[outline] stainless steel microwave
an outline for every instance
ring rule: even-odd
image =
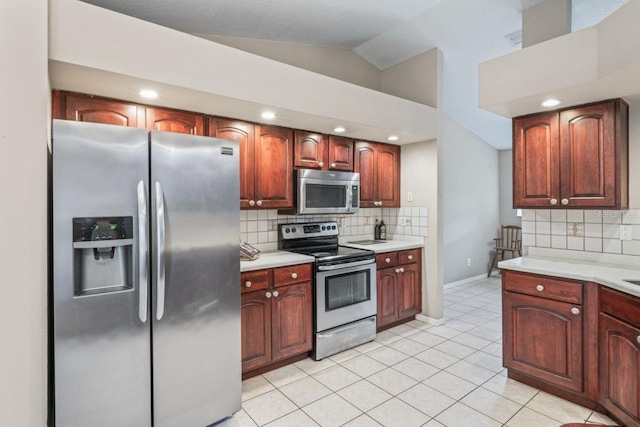
[[[359,209],[360,185],[360,173],[347,172],[321,171],[316,170],[300,169],[297,173],[297,206],[296,213],[301,214],[355,214]]]

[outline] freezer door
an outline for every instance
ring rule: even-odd
[[[147,318],[148,301],[146,297],[147,271],[146,209],[148,189],[148,138],[146,130],[109,125],[53,120],[53,215],[52,230],[53,238],[52,327],[53,340],[54,410],[55,425],[61,427],[112,426],[151,427],[150,322]]]
[[[239,173],[238,146],[236,142],[211,138],[151,131],[152,240],[153,310],[152,320],[154,425],[158,427],[206,426],[231,415],[241,408],[241,367],[239,241]]]

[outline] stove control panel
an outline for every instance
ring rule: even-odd
[[[279,225],[279,232],[281,239],[285,240],[318,237],[333,237],[338,236],[339,232],[337,222],[333,221],[328,222],[312,223],[306,223],[284,224]]]

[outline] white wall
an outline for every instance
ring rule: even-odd
[[[47,0],[0,1],[0,56],[3,60],[0,69],[0,189],[0,325],[0,426],[41,427],[46,424],[47,276],[47,133],[49,94],[47,72]]]
[[[444,283],[450,283],[487,273],[490,260],[490,253],[500,220],[499,199],[499,168],[498,151],[460,124],[445,116],[443,124],[443,212],[443,255]],[[471,258],[471,266],[467,265],[468,258]]]
[[[434,107],[438,107],[438,82],[437,75],[439,66],[438,61],[441,54],[437,48],[435,48],[383,70],[381,75],[382,79],[381,90],[386,93]]]
[[[524,10],[522,16],[522,47],[525,48],[571,32],[571,26],[572,0],[547,0],[541,3]]]
[[[516,225],[521,226],[521,218],[516,215],[517,210],[513,208],[513,170],[512,166],[513,162],[513,150],[503,150],[499,152],[499,184],[500,224],[505,225]]]
[[[212,35],[202,34],[194,34],[200,37],[225,45],[291,65],[375,90],[380,90],[381,84],[381,71],[375,66],[351,50],[347,49],[282,42]]]

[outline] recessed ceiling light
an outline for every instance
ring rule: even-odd
[[[346,131],[345,127],[339,126],[335,128],[334,127],[334,131],[338,133],[342,133]]]
[[[271,120],[275,119],[276,115],[274,112],[268,111],[266,111],[261,114],[261,117],[266,120]]]
[[[545,107],[553,107],[559,105],[561,102],[561,100],[557,99],[548,99],[541,103],[542,106]]]
[[[390,141],[396,141],[400,138],[399,137],[395,135],[392,135],[387,138]]]
[[[158,97],[158,93],[156,91],[150,90],[141,90],[139,93],[140,96],[147,99],[154,99]]]

